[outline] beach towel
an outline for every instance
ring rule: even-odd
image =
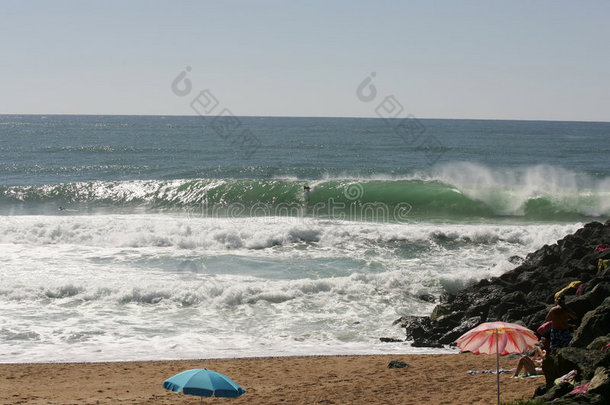
[[[556,293],[554,297],[556,303],[558,299],[562,294],[568,294],[570,289],[575,289],[583,282],[579,281],[573,281],[561,290]]]
[[[494,369],[490,369],[486,370],[469,370],[468,373],[472,375],[477,374],[496,374],[496,370]],[[500,374],[513,372],[517,369],[516,368],[508,369],[500,368],[499,372]]]
[[[548,336],[548,335],[550,332],[552,326],[552,322],[550,321],[544,323],[537,329],[537,333],[541,336]]]
[[[540,373],[542,374],[525,375],[527,374],[520,374],[517,376],[513,376],[514,379],[518,379],[535,378],[544,377],[544,374]]]
[[[602,252],[608,249],[610,249],[610,245],[606,244],[599,244],[595,249],[596,252]]]
[[[591,383],[586,383],[586,384],[574,387],[574,389],[568,394],[582,394],[586,393],[587,390],[590,384]]]
[[[575,379],[577,372],[577,370],[571,370],[571,371],[564,375],[554,380],[554,385],[558,385],[564,382],[571,383],[569,384],[575,385]]]

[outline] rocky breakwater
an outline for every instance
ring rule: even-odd
[[[579,316],[581,320],[569,347],[554,351],[544,362],[543,367],[547,384],[536,392],[543,400],[561,399],[555,403],[562,404],[582,402],[587,403],[610,403],[610,384],[608,368],[610,364],[610,350],[599,350],[610,341],[610,268],[598,267],[600,260],[610,260],[610,249],[596,249],[599,245],[610,244],[610,220],[605,223],[593,222],[551,245],[546,245],[527,256],[521,265],[497,278],[485,279],[455,294],[444,295],[429,317],[404,317],[396,321],[406,330],[407,339],[416,347],[437,347],[451,344],[465,332],[483,322],[498,321],[519,323],[535,331],[543,323],[547,313],[554,304],[554,295],[572,282],[581,281],[582,288],[576,296],[576,289],[566,292],[566,306]],[[568,386],[558,389],[553,381],[572,370],[577,370],[577,384],[590,383],[586,394],[567,394]]]

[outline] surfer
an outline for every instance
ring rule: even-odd
[[[67,209],[63,207],[64,206],[59,206],[59,211],[64,211]]]
[[[303,188],[304,192],[308,193],[308,192],[312,191],[311,190],[310,186],[305,185],[304,187],[303,185]]]

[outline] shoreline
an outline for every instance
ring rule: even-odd
[[[17,362],[4,362],[0,361],[0,367],[10,365],[54,365],[71,364],[76,365],[81,364],[85,365],[90,364],[106,364],[125,363],[182,362],[207,361],[236,361],[259,360],[290,359],[308,358],[351,357],[384,356],[405,356],[450,355],[457,355],[462,354],[457,347],[454,352],[406,353],[374,353],[352,354],[295,354],[271,356],[253,356],[231,357],[187,358],[166,358],[138,360],[112,360],[90,361],[43,361],[25,362],[21,361]]]
[[[163,380],[189,368],[208,368],[227,375],[248,392],[238,398],[204,398],[204,403],[219,403],[223,401],[239,404],[253,403],[262,404],[288,403],[293,404],[339,404],[348,403],[411,404],[432,403],[439,404],[472,403],[488,404],[496,400],[496,374],[469,374],[467,370],[484,370],[495,369],[496,361],[495,356],[464,354],[389,354],[385,355],[355,355],[269,357],[184,360],[66,363],[0,363],[0,404],[81,404],[114,403],[197,404],[201,398],[170,392],[162,387]],[[510,373],[500,375],[502,401],[531,397],[536,387],[544,382],[542,378],[514,379]],[[500,366],[509,370],[517,365],[517,357],[500,357]],[[411,365],[401,369],[387,369],[390,360],[401,360]]]

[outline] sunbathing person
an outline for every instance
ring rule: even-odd
[[[525,355],[521,357],[519,361],[515,372],[514,377],[521,375],[525,376],[534,375],[541,375],[542,371],[541,364],[546,356],[546,351],[540,348],[540,346],[536,346],[534,356],[530,357]],[[521,370],[525,370],[522,374]]]

